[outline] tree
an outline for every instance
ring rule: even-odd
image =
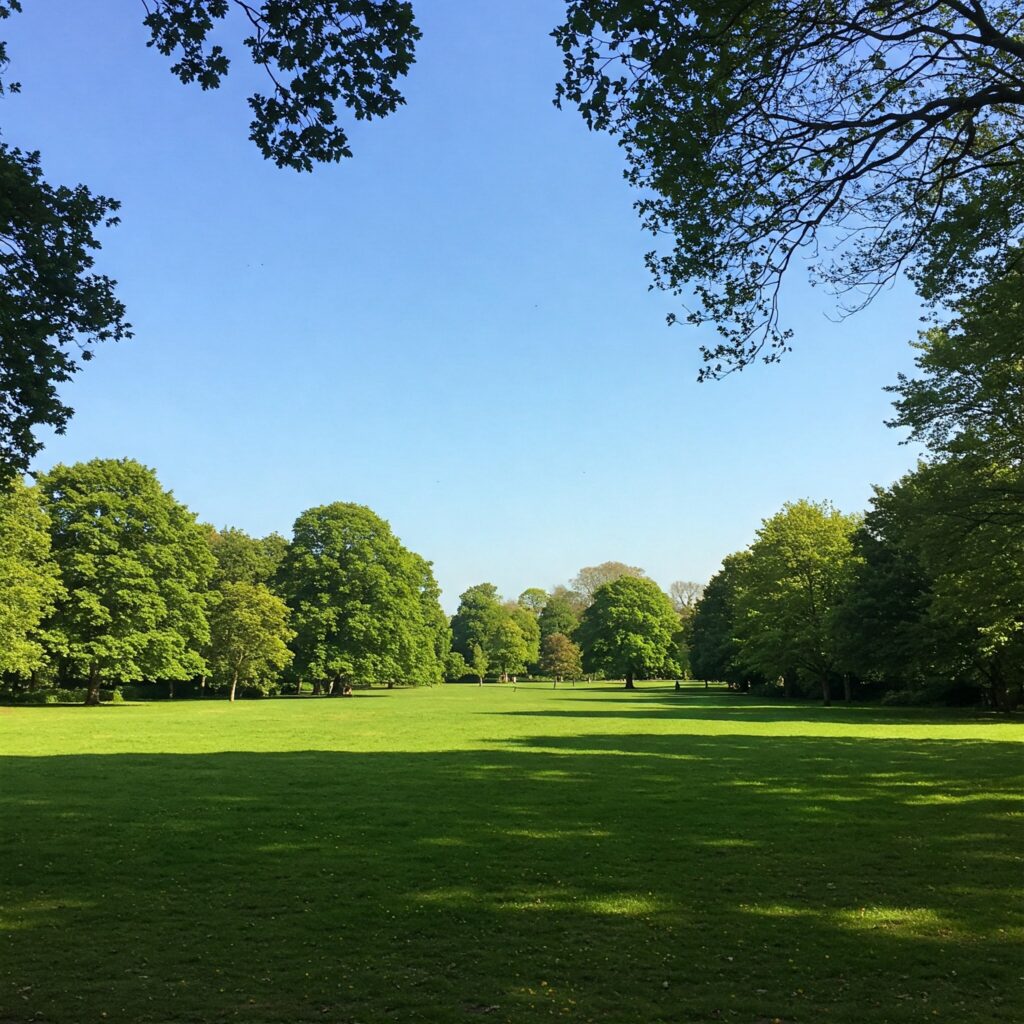
[[[510,675],[524,671],[530,655],[529,644],[520,627],[511,617],[506,617],[499,622],[493,634],[488,652],[489,660],[498,670],[502,681],[507,682]]]
[[[844,515],[829,504],[804,500],[785,504],[780,512],[763,522],[743,564],[736,602],[736,628],[742,662],[770,678],[784,675],[795,665],[803,678],[820,683],[824,704],[831,704],[831,678],[838,668],[832,617],[850,585],[856,562],[852,539],[861,517]]]
[[[579,622],[581,611],[577,610],[577,603],[562,594],[552,594],[538,618],[538,623],[542,640],[556,633],[571,636]]]
[[[1024,49],[1016,0],[952,0],[948,2],[820,3],[815,0],[678,0],[655,4],[639,0],[570,0],[565,21],[555,32],[566,66],[557,101],[576,104],[591,127],[617,134],[626,153],[628,180],[643,192],[636,205],[647,230],[672,239],[671,248],[646,256],[655,284],[676,294],[696,292],[687,321],[717,325],[719,342],[702,348],[707,378],[747,365],[761,354],[773,362],[789,345],[790,331],[779,323],[780,284],[799,259],[809,260],[811,277],[838,289],[844,309],[858,308],[906,266],[926,298],[946,298],[1004,265],[1020,237],[1024,211]]]
[[[566,678],[573,679],[581,678],[583,673],[580,648],[562,633],[555,633],[546,637],[542,645],[541,662],[542,671],[553,678],[556,682]]]
[[[6,484],[0,484],[0,673],[25,677],[42,664],[44,651],[39,639],[39,625],[53,611],[55,601],[62,592],[58,568],[52,557],[48,517],[39,500],[38,491],[27,486],[17,477]]]
[[[406,549],[392,533],[389,524],[362,505],[335,503],[306,510],[296,519],[292,541],[280,571],[281,588],[292,613],[291,624],[297,634],[293,642],[296,672],[312,680],[316,691],[326,686],[330,693],[337,684],[354,681],[431,684],[442,681],[443,661],[438,659],[438,616],[428,614],[435,586],[428,562]]]
[[[581,595],[585,607],[593,602],[597,590],[603,585],[623,577],[630,577],[641,578],[645,576],[644,570],[638,567],[630,566],[620,562],[610,561],[594,566],[581,568],[572,581],[572,588]]]
[[[456,682],[460,680],[465,676],[469,674],[471,670],[464,657],[456,651],[449,651],[445,661],[444,672],[444,677],[446,681]]]
[[[191,512],[162,488],[153,471],[132,460],[94,460],[69,466],[59,465],[40,477],[39,485],[48,502],[52,549],[66,591],[46,625],[47,643],[76,677],[88,679],[86,704],[98,704],[101,682],[191,678],[206,670],[200,652],[209,641],[205,591],[215,565],[202,529]]]
[[[543,589],[536,587],[531,587],[522,592],[517,600],[518,604],[537,615],[541,613],[549,600],[549,596]]]
[[[1013,268],[957,302],[953,318],[944,326],[926,331],[915,345],[920,353],[916,361],[920,376],[912,378],[900,373],[897,384],[887,389],[898,396],[894,403],[897,414],[888,425],[909,429],[909,440],[922,443],[939,457],[979,459],[1007,467],[1024,464],[1024,272]],[[1020,506],[1017,493],[1008,501],[1007,513]]]
[[[229,701],[234,702],[238,683],[258,689],[264,694],[270,692],[276,673],[293,658],[287,644],[296,635],[288,626],[289,608],[263,584],[246,581],[226,582],[219,588],[210,615],[211,649],[211,669],[215,677],[229,683]]]
[[[496,587],[489,583],[482,583],[469,588],[461,594],[458,608],[451,621],[452,647],[472,662],[474,646],[480,645],[486,652],[503,613]]]
[[[696,582],[679,580],[672,583],[669,590],[669,595],[676,610],[681,613],[685,610],[692,610],[700,600],[704,592],[704,585]]]
[[[636,676],[660,671],[669,657],[674,636],[678,629],[678,619],[668,598],[653,581],[633,576],[622,576],[597,588],[593,602],[585,612],[575,635],[583,653],[583,667],[588,671],[600,671],[625,677],[625,687],[632,690]]]
[[[219,531],[212,531],[209,538],[211,549],[217,564],[213,581],[214,587],[230,582],[245,582],[272,586],[287,549],[287,541],[276,532],[262,539],[253,538],[244,531],[233,527],[227,527]]]
[[[516,624],[522,634],[526,647],[525,661],[527,666],[536,665],[540,657],[541,635],[538,617],[531,611],[517,604],[508,605],[504,610],[509,619]]]
[[[351,155],[347,133],[337,115],[345,107],[357,121],[387,116],[405,101],[395,84],[412,66],[420,32],[413,19],[411,3],[398,0],[143,0],[150,47],[175,60],[170,70],[185,84],[195,83],[205,90],[219,87],[230,68],[230,53],[212,39],[234,9],[246,27],[240,43],[267,76],[269,92],[250,95],[250,136],[263,155],[279,166],[309,171],[316,162],[336,161]],[[116,224],[117,201],[90,192],[85,186],[54,186],[43,180],[39,156],[0,144],[0,335],[4,342],[0,356],[0,477],[24,470],[41,445],[35,431],[45,425],[62,434],[73,411],[57,391],[78,369],[75,346],[88,361],[95,343],[132,336],[112,279],[93,273],[93,254],[100,246],[95,229]],[[21,10],[21,0],[0,0],[0,21]],[[0,41],[0,94],[8,59],[5,45]],[[17,83],[7,83],[7,91],[17,91]]]
[[[727,556],[724,560],[721,570],[712,577],[695,607],[689,629],[690,665],[695,678],[711,681],[724,681],[737,686],[749,676],[740,663],[740,646],[737,638],[737,616],[736,605],[739,583],[744,563],[749,557],[748,550]]]
[[[489,663],[485,651],[479,643],[473,645],[470,664],[472,670],[477,676],[479,684],[482,685],[489,666]]]
[[[0,142],[0,338],[0,480],[27,470],[30,459],[43,447],[35,432],[43,426],[63,435],[72,412],[58,390],[80,369],[78,359],[89,361],[95,343],[131,337],[123,306],[114,294],[115,281],[94,271],[94,252],[100,247],[95,235],[96,228],[116,224],[117,203],[82,186],[53,186],[44,180],[38,153],[26,153]],[[0,18],[5,12],[0,1]]]

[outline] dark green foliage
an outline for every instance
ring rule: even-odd
[[[275,533],[263,538],[253,538],[243,530],[228,527],[218,531],[211,531],[209,538],[211,550],[217,563],[213,581],[214,587],[226,583],[240,583],[263,584],[272,588],[287,549],[287,540]]]
[[[549,598],[538,618],[538,622],[542,640],[554,634],[560,634],[571,636],[579,622],[580,614],[574,602],[563,595],[555,594]]]
[[[442,616],[435,610],[437,590],[429,564],[402,546],[386,522],[362,505],[336,503],[307,510],[295,522],[293,539],[280,571],[281,588],[293,613],[291,623],[297,634],[293,644],[296,672],[315,684],[332,686],[341,682],[440,683],[447,651],[443,637]]]
[[[95,460],[70,466],[59,465],[40,477],[39,487],[48,500],[53,556],[59,566],[65,591],[47,625],[47,644],[74,678],[89,680],[89,702],[96,702],[101,681],[136,681],[146,679],[185,679],[203,672],[205,665],[199,652],[209,640],[205,592],[215,564],[195,515],[162,488],[154,473],[134,460]]]
[[[57,390],[79,369],[78,360],[90,360],[95,343],[131,337],[123,306],[114,294],[115,281],[94,271],[94,252],[100,247],[95,235],[96,227],[116,224],[117,203],[82,186],[51,186],[43,177],[38,153],[26,153],[0,142],[0,479],[24,471],[42,445],[36,434],[41,426],[63,434],[72,411]]]
[[[740,662],[740,648],[736,628],[737,614],[736,601],[740,575],[744,561],[750,557],[745,551],[725,557],[721,570],[712,577],[696,607],[690,629],[690,660],[692,673],[697,679],[722,681],[735,684],[745,681],[749,673]]]
[[[502,610],[496,587],[489,583],[482,583],[467,589],[460,597],[460,604],[451,621],[452,649],[463,655],[468,662],[472,663],[474,647],[478,645],[485,650],[489,647],[493,635],[502,617]]]
[[[679,622],[669,599],[654,582],[648,579],[625,575],[598,587],[593,602],[585,612],[574,636],[582,649],[584,669],[624,677],[626,688],[632,688],[634,678],[663,672],[670,657],[673,639],[678,630]]]
[[[336,161],[351,156],[347,134],[338,120],[339,109],[347,107],[358,121],[387,116],[405,102],[395,81],[407,74],[415,58],[415,45],[421,34],[413,19],[412,5],[404,0],[265,0],[232,4],[225,0],[144,0],[151,45],[176,60],[171,69],[184,83],[198,83],[203,90],[219,87],[231,64],[227,50],[211,37],[235,6],[245,13],[243,42],[255,65],[266,71],[270,93],[255,93],[247,100],[253,114],[249,135],[265,157],[280,166],[309,171],[315,163]]]
[[[1005,265],[1024,226],[1023,48],[1016,0],[984,0],[978,3],[821,3],[816,0],[572,0],[555,35],[565,57],[565,77],[557,92],[559,101],[577,104],[590,127],[615,133],[626,151],[628,180],[641,191],[637,206],[646,229],[671,241],[667,251],[652,251],[646,259],[658,286],[688,297],[688,322],[716,324],[720,341],[704,347],[704,376],[718,376],[749,363],[763,352],[773,362],[788,347],[790,331],[779,322],[779,286],[788,273],[802,267],[839,290],[844,309],[857,308],[907,266],[925,296],[946,299]]]

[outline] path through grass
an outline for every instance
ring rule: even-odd
[[[283,1022],[471,1021],[736,1022],[1015,1022],[1024,1021],[1024,725],[984,717],[914,710],[779,704],[691,687],[682,694],[649,685],[632,694],[612,688],[460,687],[361,694],[355,699],[157,704],[99,708],[7,708],[0,716],[0,1021]]]

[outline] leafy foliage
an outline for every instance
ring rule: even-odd
[[[95,343],[131,337],[123,306],[114,293],[115,281],[94,271],[94,253],[99,247],[94,230],[117,223],[117,202],[93,193],[83,186],[51,186],[43,177],[38,153],[26,153],[0,142],[0,338],[0,479],[27,470],[29,461],[42,447],[36,432],[43,426],[63,434],[72,411],[59,394],[58,386],[69,381],[79,368],[79,360],[90,360]]]
[[[623,577],[631,577],[640,578],[646,576],[643,569],[615,561],[608,561],[598,565],[581,568],[576,576],[571,582],[573,590],[581,596],[583,606],[589,605],[594,600],[597,590],[605,584]]]
[[[246,33],[242,41],[255,65],[265,69],[271,92],[253,94],[248,100],[253,116],[249,134],[264,156],[278,166],[310,171],[315,163],[336,161],[351,155],[346,129],[338,122],[339,107],[347,107],[358,121],[390,115],[405,101],[395,82],[408,72],[415,59],[415,45],[421,34],[413,19],[412,4],[398,0],[142,0],[146,10],[145,24],[151,34],[149,45],[175,60],[171,70],[183,83],[197,83],[204,90],[218,87],[231,68],[228,51],[211,37],[233,8],[241,14]]]
[[[193,514],[162,488],[153,471],[132,460],[94,460],[69,466],[60,465],[40,477],[39,487],[48,500],[53,556],[59,566],[65,591],[47,625],[47,643],[76,678],[89,680],[89,702],[97,701],[100,680],[188,679],[206,668],[199,652],[209,640],[205,591],[215,565],[204,535]]]
[[[264,585],[243,580],[223,583],[217,593],[210,615],[211,650],[210,665],[214,677],[229,687],[230,700],[234,701],[237,686],[241,684],[268,694],[274,686],[277,674],[293,658],[287,644],[296,635],[288,626],[289,608]]]
[[[661,671],[670,655],[674,637],[679,627],[679,621],[668,598],[652,580],[626,575],[598,587],[593,602],[585,612],[575,635],[583,653],[583,667],[588,671],[602,671],[610,675],[624,676],[627,688],[632,688],[634,677]]]
[[[26,487],[19,477],[0,487],[0,673],[26,676],[41,665],[44,653],[38,631],[41,622],[51,612],[62,589],[57,566],[51,557],[50,548],[49,520],[35,489]]]
[[[564,55],[565,73],[556,101],[576,104],[590,127],[618,135],[627,157],[627,179],[642,192],[636,205],[647,230],[673,240],[668,252],[654,250],[646,257],[656,285],[677,294],[695,290],[697,303],[685,319],[718,326],[719,343],[703,347],[705,377],[716,377],[763,357],[774,362],[788,346],[791,332],[780,323],[780,284],[799,258],[808,259],[810,275],[838,289],[844,311],[860,307],[906,265],[927,297],[943,299],[987,278],[1012,255],[1024,221],[1024,48],[1020,5],[1010,0],[934,3],[909,0],[887,3],[749,0],[571,0],[565,21],[554,33]]]
[[[439,655],[438,631],[448,630],[443,615],[431,612],[438,592],[428,563],[402,546],[386,522],[362,505],[336,503],[306,510],[295,521],[293,538],[280,572],[281,586],[292,612],[296,671],[317,683],[350,681],[433,684],[442,680],[444,657]]]
[[[542,671],[556,680],[568,678],[572,680],[581,678],[583,674],[581,649],[567,636],[560,633],[554,633],[545,638],[542,645],[541,660]]]

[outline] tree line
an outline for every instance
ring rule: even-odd
[[[515,602],[502,602],[490,583],[468,589],[451,621],[444,613],[430,561],[404,547],[386,522],[365,506],[338,502],[309,509],[297,516],[290,541],[276,533],[259,539],[235,528],[216,529],[203,522],[164,488],[152,470],[130,459],[98,459],[41,473],[32,486],[17,477],[0,490],[0,678],[9,697],[42,703],[76,698],[93,705],[136,683],[136,695],[175,694],[176,683],[201,693],[265,695],[310,684],[314,693],[346,693],[354,684],[425,685],[492,674],[501,681],[524,671],[549,673],[555,680],[608,672],[633,680],[636,675],[683,672],[682,619],[699,587],[676,583],[677,606],[638,568],[612,562],[582,569],[570,587],[530,588]]]
[[[0,670],[8,690],[58,699],[62,689],[81,688],[85,703],[99,703],[102,691],[127,683],[166,682],[172,696],[175,683],[189,682],[201,691],[270,693],[307,680],[318,693],[361,682],[429,684],[442,681],[450,648],[450,629],[430,563],[404,547],[385,521],[363,506],[339,502],[305,510],[296,520],[291,541],[276,534],[257,539],[237,529],[216,530],[202,522],[159,483],[154,472],[133,460],[94,460],[41,473],[34,487],[14,479],[0,496]]]
[[[843,685],[846,697],[865,687],[890,691],[894,701],[984,700],[992,707],[1012,711],[1024,702],[1024,293],[1022,273],[1011,267],[960,298],[948,324],[925,331],[917,343],[917,376],[902,376],[893,387],[895,413],[890,425],[904,428],[927,452],[916,468],[888,487],[877,487],[865,515],[843,515],[827,503],[793,502],[764,522],[750,547],[727,557],[696,607],[689,638],[693,671],[699,676],[793,693],[819,687],[827,704],[834,689]]]

